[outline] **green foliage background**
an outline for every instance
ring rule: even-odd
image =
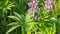
[[[27,4],[30,0],[0,0],[0,34],[32,34],[30,33],[34,34],[31,32],[35,32],[35,34],[39,34],[37,33],[40,32],[43,34],[60,34],[60,0],[54,0],[54,10],[49,12],[48,13],[44,11],[44,1],[46,0],[37,0],[39,1],[38,10],[38,14],[41,16],[37,19],[39,20],[35,20],[33,21],[28,18],[30,17],[28,11],[29,8]]]

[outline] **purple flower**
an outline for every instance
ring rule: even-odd
[[[36,8],[34,11],[35,15],[38,11]]]
[[[32,6],[32,2],[29,2],[28,5],[30,8]]]
[[[37,7],[38,4],[38,1],[37,0],[33,0],[33,1]]]
[[[38,10],[37,11],[38,5],[38,1],[36,0],[34,0],[28,3],[29,9],[30,16],[31,14],[34,19],[34,16],[37,16],[34,14],[37,14]]]
[[[54,10],[53,9],[53,4],[54,0],[46,0],[45,3],[45,10],[46,12]]]
[[[37,0],[33,0],[33,1],[28,3],[29,8],[30,7],[34,7],[37,8],[38,2]]]

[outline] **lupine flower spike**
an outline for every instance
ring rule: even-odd
[[[38,1],[36,0],[34,0],[28,3],[29,8],[29,12],[32,18],[33,16],[34,19],[38,19],[36,18],[34,18],[34,15],[35,17],[38,11],[37,7],[38,9]]]
[[[54,4],[54,0],[46,0],[45,3],[45,10],[46,12],[54,10],[53,9],[53,4],[54,6],[53,2]]]

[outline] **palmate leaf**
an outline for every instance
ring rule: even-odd
[[[7,31],[6,34],[10,33],[10,32],[19,27],[21,26],[19,25],[15,25],[17,26],[14,26]]]
[[[20,19],[18,17],[14,16],[8,16],[8,17],[13,19],[14,20],[20,21]]]
[[[9,18],[11,18],[17,21],[13,23],[11,23],[6,26],[13,26],[11,29],[9,29],[6,34],[10,33],[11,31],[13,31],[14,29],[18,28],[18,25],[20,25],[20,26],[24,26],[24,23],[25,23],[25,19],[24,20],[25,16],[24,15],[19,15],[18,13],[14,12],[14,16],[8,16]],[[17,22],[17,23],[16,23]]]

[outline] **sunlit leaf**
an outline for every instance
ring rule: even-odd
[[[9,3],[6,8],[11,10],[11,7],[15,7],[14,3]]]

